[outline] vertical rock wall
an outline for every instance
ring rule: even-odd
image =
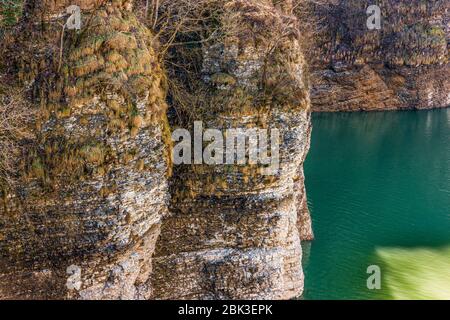
[[[307,59],[311,64],[313,84],[312,89],[312,99],[313,111],[342,111],[414,109],[428,109],[450,106],[450,81],[448,76],[450,72],[448,44],[450,39],[450,4],[447,0],[427,1],[415,0],[411,1],[389,0],[368,1],[338,0],[323,0],[318,3],[314,1],[305,1],[306,17],[303,11],[299,10],[298,14],[302,16],[304,33],[309,33],[313,39]],[[378,5],[381,9],[381,30],[368,30],[367,23],[369,16],[365,11],[371,5]]]
[[[192,130],[193,121],[202,121],[204,129],[251,128],[278,128],[281,134],[280,169],[274,176],[261,175],[261,165],[210,165],[202,164],[175,166],[171,187],[170,216],[164,220],[154,259],[153,287],[156,299],[284,299],[299,296],[303,288],[300,239],[298,222],[303,223],[309,219],[299,218],[299,211],[306,213],[302,166],[309,145],[310,123],[308,83],[297,31],[297,19],[289,12],[293,9],[287,1],[276,7],[269,1],[238,0],[215,3],[220,9],[220,16],[212,25],[221,25],[217,40],[201,42],[197,55],[200,72],[195,74],[185,85],[185,96],[192,96],[192,104],[187,103],[190,110],[178,111],[174,121],[174,129],[178,126]],[[301,225],[300,230],[311,230]]]
[[[303,289],[300,238],[310,239],[312,234],[304,187],[303,163],[308,150],[311,130],[308,78],[291,1],[257,1],[251,0],[209,1],[204,13],[214,7],[213,18],[184,38],[175,60],[189,62],[192,73],[187,78],[183,72],[170,72],[171,129],[179,127],[191,129],[194,121],[202,121],[205,129],[245,128],[278,129],[280,133],[280,169],[272,175],[263,175],[264,165],[177,165],[168,185],[171,168],[169,123],[166,114],[167,79],[158,59],[157,41],[149,30],[137,20],[132,11],[132,2],[125,0],[98,1],[28,0],[25,7],[24,21],[16,32],[15,42],[6,52],[9,60],[8,77],[18,86],[26,89],[24,95],[36,115],[29,129],[34,134],[21,142],[22,154],[13,161],[17,169],[16,183],[3,191],[0,212],[0,298],[41,299],[168,299],[185,298],[208,299],[284,299],[299,296]],[[62,24],[67,18],[65,8],[71,4],[79,5],[84,13],[82,31],[66,31],[62,37]],[[181,102],[189,108],[178,108]]]
[[[34,138],[25,142],[24,155],[17,161],[18,183],[4,197],[0,210],[0,298],[42,299],[46,298],[97,299],[144,299],[151,297],[152,289],[148,281],[152,268],[152,256],[162,217],[167,213],[167,147],[164,143],[168,135],[165,111],[165,79],[152,43],[153,35],[132,15],[130,1],[108,1],[98,8],[96,1],[79,1],[85,15],[82,32],[66,31],[60,58],[61,25],[57,23],[64,20],[66,1],[28,1],[25,20],[12,53],[22,52],[16,59],[15,75],[30,89],[29,94],[37,115],[33,130]],[[67,280],[74,285],[71,290],[67,285]],[[92,15],[90,9],[97,8]]]

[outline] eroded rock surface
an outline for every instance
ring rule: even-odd
[[[291,3],[282,1],[276,8],[270,1],[236,0],[216,3],[222,10],[217,22],[225,32],[216,32],[216,40],[201,43],[195,56],[193,49],[188,52],[198,58],[189,65],[197,64],[202,74],[186,75],[186,79],[193,80],[185,83],[183,97],[192,97],[186,104],[192,109],[181,112],[182,106],[176,105],[179,109],[173,121],[175,127],[192,129],[193,121],[202,121],[204,129],[251,128],[276,128],[280,130],[280,171],[274,175],[262,175],[260,165],[211,165],[199,164],[176,166],[171,184],[170,216],[164,220],[154,259],[153,287],[156,299],[284,299],[299,296],[303,289],[303,280],[299,229],[309,233],[310,228],[296,225],[310,222],[307,218],[299,218],[299,211],[309,216],[305,203],[302,167],[309,144],[310,125],[308,84],[297,31],[297,20],[291,13]],[[176,96],[171,101],[176,104]]]
[[[153,48],[151,32],[135,18],[130,9],[130,1],[108,1],[91,15],[89,10],[97,1],[83,1],[79,3],[90,18],[81,32],[66,32],[61,57],[59,60],[61,21],[58,17],[64,14],[67,1],[28,1],[25,20],[13,53],[23,52],[16,60],[16,69],[12,70],[22,84],[29,85],[30,98],[37,114],[33,129],[34,137],[25,143],[24,154],[18,161],[18,183],[4,195],[4,202],[0,207],[0,298],[41,299],[145,299],[151,296],[152,290],[148,280],[152,270],[152,255],[159,232],[161,218],[167,213],[167,148],[164,143],[167,129],[165,95],[165,78]],[[46,15],[39,14],[43,8]]]
[[[444,0],[432,1],[423,1],[419,0],[409,1],[390,0],[372,1],[324,0],[317,4],[310,4],[316,1],[306,1],[309,5],[308,18],[303,20],[309,22],[303,24],[306,32],[316,29],[308,56],[311,65],[313,83],[312,88],[312,111],[348,111],[369,110],[422,109],[445,107],[450,106],[450,72],[448,46],[450,38],[450,3]],[[381,30],[368,30],[367,20],[370,15],[366,13],[367,8],[375,3],[381,7]]]
[[[278,129],[280,133],[280,169],[270,175],[263,174],[264,165],[195,165],[175,166],[169,189],[170,164],[170,134],[166,112],[166,77],[158,58],[161,48],[151,32],[132,14],[132,1],[122,0],[101,1],[29,0],[26,5],[24,20],[15,35],[14,43],[8,51],[8,77],[25,90],[24,96],[37,115],[28,129],[34,134],[22,141],[22,154],[16,158],[16,183],[1,191],[0,222],[0,298],[39,299],[284,299],[300,296],[303,289],[300,239],[312,239],[311,222],[306,201],[303,168],[311,133],[309,88],[292,1],[258,1],[254,0],[206,1],[207,7],[199,6],[206,15],[210,6],[215,9],[211,19],[179,37],[181,43],[169,49],[174,65],[188,65],[169,73],[172,131],[178,127],[191,129],[194,121],[202,121],[205,129],[245,128]],[[84,15],[82,31],[66,31],[61,38],[62,24],[67,18],[65,8],[70,4],[80,5]]]

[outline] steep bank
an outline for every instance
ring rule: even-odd
[[[308,11],[299,13],[302,17],[304,32],[309,34],[313,38],[308,50],[312,73],[312,111],[336,111],[425,109],[447,107],[450,103],[450,72],[448,46],[450,38],[450,3],[446,1],[425,1],[417,0],[405,2],[396,0],[365,1],[336,1],[326,0],[317,2],[308,2]],[[381,7],[381,30],[368,30],[366,23],[369,16],[365,10],[374,3]]]

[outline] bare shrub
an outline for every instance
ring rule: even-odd
[[[0,189],[4,189],[14,184],[14,182],[18,175],[16,160],[20,154],[21,148],[21,141],[32,136],[27,126],[33,118],[33,112],[29,105],[27,104],[22,92],[11,90],[11,86],[7,86],[0,84]]]
[[[250,41],[262,41],[267,48],[267,64],[271,63],[270,57],[274,55],[278,48],[282,46],[286,39],[292,36],[300,36],[297,20],[294,16],[295,11],[302,9],[304,0],[273,0],[275,10],[271,10],[269,5],[255,1],[237,0],[141,0],[138,4],[135,13],[144,13],[142,17],[148,26],[153,29],[156,34],[161,54],[161,59],[164,63],[168,74],[169,90],[168,99],[173,111],[179,119],[191,119],[195,114],[194,107],[199,104],[199,100],[206,89],[202,84],[204,49],[210,45],[222,43],[231,39],[239,38],[241,42]],[[265,77],[266,73],[261,76]]]

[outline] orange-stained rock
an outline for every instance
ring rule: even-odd
[[[374,111],[383,110],[426,109],[450,106],[450,86],[448,53],[450,8],[449,0],[425,1],[418,0],[408,1],[388,0],[378,1],[381,12],[381,30],[368,30],[366,23],[368,16],[366,9],[374,2],[369,0],[359,1],[355,0],[343,1],[324,0],[321,5],[314,5],[312,1],[305,1],[305,6],[309,3],[307,14],[299,10],[303,23],[304,33],[309,33],[312,40],[307,50],[312,73],[312,111]]]

